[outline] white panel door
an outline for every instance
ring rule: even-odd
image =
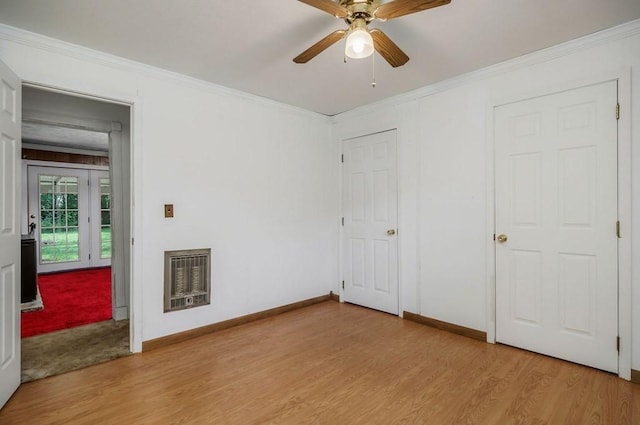
[[[496,341],[612,372],[618,372],[618,357],[616,342],[618,333],[617,244],[616,228],[617,214],[617,121],[615,115],[617,100],[617,83],[613,81],[527,100],[499,107],[495,111],[496,267]]]
[[[20,264],[20,196],[21,168],[20,164],[21,152],[21,81],[4,63],[0,62],[0,408],[5,404],[20,384],[21,363],[20,358],[20,296],[21,288],[20,281],[21,275]]]
[[[344,284],[343,297],[345,301],[398,315],[398,270],[397,211],[396,130],[352,139],[344,142],[343,151],[343,203],[344,217],[343,240],[343,270]]]

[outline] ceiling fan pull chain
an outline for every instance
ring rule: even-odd
[[[371,55],[372,59],[372,88],[374,88],[376,87],[375,74],[375,53]]]

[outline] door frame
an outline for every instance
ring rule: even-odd
[[[22,203],[21,208],[23,213],[28,211],[31,206],[30,190],[31,190],[28,174],[30,167],[69,170],[77,170],[86,171],[89,178],[93,178],[91,172],[109,173],[109,166],[59,162],[53,162],[38,160],[22,160]],[[38,273],[54,273],[59,271],[72,270],[76,268],[91,267],[98,267],[111,266],[111,259],[109,259],[108,264],[98,264],[95,260],[90,262],[87,266],[73,267],[69,269],[51,270],[44,271],[38,270]],[[87,199],[89,202],[87,212],[88,216],[94,216],[93,212],[95,198],[92,198],[90,185]],[[21,218],[22,234],[28,233],[29,214],[23,214]],[[88,243],[89,247],[89,251],[93,253],[94,243],[91,225],[89,225],[89,230],[90,234]],[[38,257],[38,268],[42,265]],[[38,245],[38,251],[41,246]]]
[[[486,153],[486,244],[486,302],[487,342],[496,343],[496,262],[494,234],[496,233],[495,218],[495,177],[494,173],[495,155],[495,128],[494,118],[495,108],[508,104],[610,81],[618,81],[618,101],[621,111],[618,123],[618,218],[621,224],[621,237],[618,241],[618,333],[621,340],[618,358],[618,377],[631,380],[631,351],[632,347],[631,324],[631,269],[632,265],[631,256],[631,118],[631,68],[625,67],[589,77],[581,80],[569,80],[496,100],[489,103],[486,108]],[[616,113],[612,106],[612,114]]]
[[[143,100],[140,96],[109,90],[102,90],[92,87],[90,94],[83,83],[76,81],[71,83],[76,84],[77,88],[67,86],[55,85],[26,79],[22,81],[22,85],[48,91],[76,97],[86,98],[108,103],[114,103],[129,107],[130,111],[129,146],[130,163],[129,167],[130,177],[129,185],[130,193],[130,224],[131,247],[129,259],[130,264],[129,279],[129,336],[130,351],[134,353],[142,352],[142,298],[142,250],[140,244],[134,245],[133,240],[143,241],[142,226],[136,223],[142,223],[142,213],[140,203],[134,200],[141,199],[142,191],[142,144],[141,135],[138,129],[142,128],[142,116]]]
[[[345,149],[345,144],[352,140],[377,134],[396,131],[396,158],[395,162],[396,172],[396,188],[397,198],[396,202],[397,216],[396,236],[397,240],[397,248],[396,252],[397,260],[397,274],[398,312],[397,316],[403,317],[402,285],[401,256],[401,250],[403,233],[400,228],[401,226],[401,202],[400,179],[399,167],[400,149],[399,137],[400,131],[398,127],[392,127],[380,130],[362,133],[339,139],[339,150],[338,161],[340,162],[339,173],[339,208],[338,227],[339,231],[338,240],[338,269],[340,282],[344,282],[345,276],[344,251],[344,227],[341,223],[344,216],[344,180],[343,153]],[[339,302],[345,302],[344,295],[344,288],[341,283],[339,286]]]

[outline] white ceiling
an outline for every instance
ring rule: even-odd
[[[99,151],[108,151],[109,145],[109,137],[108,133],[48,124],[29,122],[23,122],[22,127],[22,138],[25,143],[49,146],[77,148]]]
[[[305,65],[292,63],[292,58],[332,31],[345,27],[344,22],[296,0],[24,0],[0,0],[0,22],[59,39],[325,114],[331,115],[379,100],[623,23],[640,18],[640,0],[452,0],[451,4],[374,25],[382,29],[412,58],[404,67],[392,68],[378,55],[375,60],[376,87],[372,89],[372,59],[343,61],[344,41],[337,43]]]
[[[129,127],[130,117],[130,110],[127,106],[35,88],[24,85],[22,92],[22,136],[23,142],[29,145],[37,145],[41,149],[51,149],[51,147],[76,148],[94,151],[107,152],[109,148],[109,136],[107,132],[113,121],[118,122],[125,127]]]

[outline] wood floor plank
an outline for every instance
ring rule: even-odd
[[[530,424],[640,424],[640,387],[603,372],[506,346],[488,344],[360,307],[330,301],[143,353],[23,385],[0,413],[0,425],[25,424],[253,424],[476,424],[481,425]]]

